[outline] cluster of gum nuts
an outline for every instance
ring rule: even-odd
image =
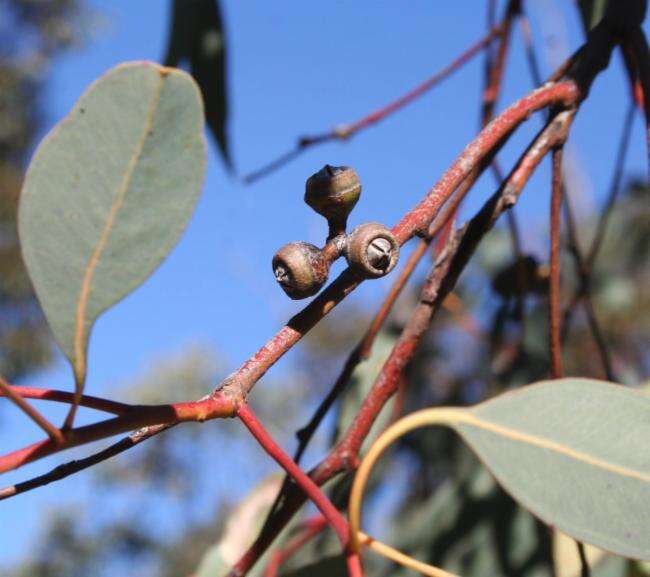
[[[379,278],[389,273],[397,263],[399,255],[399,245],[390,230],[382,224],[372,222],[358,226],[350,234],[346,233],[347,219],[360,197],[361,186],[357,173],[351,167],[336,167],[327,165],[307,180],[304,200],[314,210],[328,220],[329,232],[325,245],[322,249],[307,242],[294,242],[284,245],[275,255],[272,262],[273,270],[277,281],[288,296],[293,299],[302,299],[315,295],[327,281],[331,264],[341,256],[345,257],[351,271],[361,278]]]

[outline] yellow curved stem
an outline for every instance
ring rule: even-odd
[[[361,545],[366,545],[378,553],[402,565],[410,568],[430,577],[458,577],[434,566],[423,563],[412,558],[389,546],[377,541],[361,532],[360,527],[361,507],[362,499],[369,476],[376,462],[390,445],[404,435],[415,429],[427,426],[438,425],[451,425],[458,422],[471,420],[470,416],[461,409],[455,408],[434,408],[418,411],[399,420],[381,434],[372,445],[360,465],[354,479],[349,502],[349,521],[352,551],[358,552]]]
[[[421,562],[403,553],[398,550],[383,543],[359,531],[357,534],[360,543],[375,551],[377,553],[401,565],[419,572],[429,577],[460,577],[455,574],[446,571],[437,567]]]

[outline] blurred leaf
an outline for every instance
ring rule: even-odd
[[[548,531],[530,513],[519,507],[499,487],[492,476],[465,449],[458,454],[459,461],[468,461],[454,477],[443,482],[430,497],[418,502],[410,499],[394,526],[391,544],[419,559],[466,577],[512,577],[518,575],[545,577],[551,574],[551,555]],[[411,575],[410,571],[401,569],[395,573],[396,577]]]
[[[160,264],[178,240],[194,210],[201,188],[205,166],[205,156],[200,95],[191,77],[180,71],[166,70],[150,63],[128,63],[114,68],[89,88],[65,119],[44,140],[35,154],[27,174],[20,202],[19,227],[23,253],[30,276],[53,333],[73,366],[77,380],[82,383],[85,376],[86,352],[90,329],[98,316],[144,282]]]
[[[458,419],[453,425],[506,490],[525,507],[549,524],[577,539],[626,557],[650,559],[650,462],[647,458],[647,440],[650,436],[650,396],[600,381],[570,378],[542,383],[500,396],[467,411],[469,420]]]
[[[397,339],[397,335],[391,335],[382,330],[377,336],[373,345],[371,354],[369,358],[357,366],[352,375],[350,383],[342,399],[338,417],[337,427],[339,434],[344,434],[362,405],[382,367],[390,354]],[[369,434],[362,448],[362,452],[370,445],[376,434],[388,425],[394,400],[390,400],[383,408],[377,417]]]
[[[196,577],[221,577],[226,576],[231,567],[226,563],[217,547],[212,547],[205,555],[202,560],[196,573]]]
[[[228,169],[232,169],[232,162],[226,130],[228,112],[226,88],[226,46],[220,10],[217,0],[172,0],[172,15],[167,53],[164,60],[167,66],[177,66],[185,61],[189,63],[190,71],[197,81],[202,92],[205,104],[207,123],[218,145]]]
[[[578,0],[578,5],[580,12],[583,26],[585,33],[590,31],[593,27],[597,25],[603,17],[609,0]]]
[[[630,577],[646,577],[650,576],[650,562],[640,562],[632,562],[632,566],[630,572]]]
[[[248,495],[232,513],[227,522],[224,533],[218,543],[207,552],[202,560],[194,577],[225,577],[232,566],[252,543],[258,534],[281,486],[282,478],[281,474],[274,474],[266,479]],[[252,577],[258,577],[264,568],[267,555],[264,555],[248,575]]]

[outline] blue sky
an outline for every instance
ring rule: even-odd
[[[117,383],[121,383],[191,343],[200,342],[214,348],[233,369],[266,341],[301,304],[289,301],[275,283],[269,263],[275,250],[288,241],[305,240],[321,245],[326,232],[325,222],[302,202],[305,179],[325,163],[352,165],[358,170],[365,190],[351,218],[351,224],[374,220],[392,225],[415,204],[444,171],[477,130],[482,63],[480,57],[433,91],[393,117],[348,142],[315,147],[287,167],[249,187],[227,173],[213,148],[202,200],[185,236],[167,261],[144,286],[98,320],[90,343],[88,391],[109,396]],[[484,2],[349,2],[222,2],[228,37],[232,151],[238,174],[248,173],[291,147],[299,135],[318,132],[359,117],[393,99],[443,66],[484,33]],[[87,85],[107,69],[124,60],[161,59],[167,34],[168,2],[92,1],[100,25],[89,30],[87,44],[59,59],[48,86],[45,130],[64,116]],[[585,214],[596,207],[608,187],[612,161],[628,99],[627,85],[617,54],[613,68],[596,81],[591,96],[579,114],[571,140],[580,188],[576,203]],[[0,564],[24,554],[36,533],[43,511],[63,498],[73,500],[84,479],[70,478],[60,485],[1,503],[4,540]],[[581,31],[570,2],[540,0],[530,5],[537,45],[543,49],[544,72],[579,44]],[[527,187],[517,212],[534,224],[525,227],[524,244],[532,251],[545,246],[549,172],[545,165]],[[515,34],[501,107],[530,90],[519,34]],[[6,410],[0,436],[3,448],[13,448],[41,437],[37,431]],[[70,370],[61,358],[54,367],[28,384],[70,389]],[[637,118],[627,172],[643,175],[646,163],[641,123]],[[519,132],[501,156],[506,167],[540,125],[535,118]],[[365,284],[349,300],[361,308],[385,291],[390,278]],[[65,454],[3,477],[3,484],[31,476],[67,458]],[[464,216],[477,208],[494,186],[488,177],[482,180],[465,205]],[[290,369],[295,353],[288,354],[272,372],[275,377]],[[225,478],[216,482],[215,491],[228,490]],[[345,306],[332,314],[345,314]]]

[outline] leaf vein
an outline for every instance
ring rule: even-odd
[[[552,440],[509,428],[480,418],[468,413],[455,414],[453,419],[460,423],[472,425],[505,437],[511,439],[553,451],[588,464],[623,476],[637,479],[646,482],[650,482],[650,474],[645,473],[606,461]]]
[[[77,392],[84,384],[86,373],[86,358],[84,342],[86,334],[86,311],[91,292],[91,284],[96,270],[114,227],[116,220],[123,205],[131,183],[132,178],[144,148],[148,136],[153,124],[154,115],[159,104],[166,74],[161,70],[157,87],[147,112],[143,130],[135,150],[130,159],[125,172],[110,209],[105,225],[87,264],[82,282],[76,309],[74,344],[74,370]]]

